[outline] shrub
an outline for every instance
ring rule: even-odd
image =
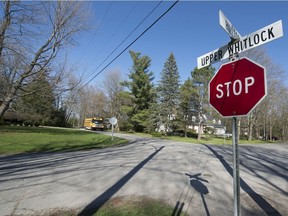
[[[23,122],[24,126],[33,126],[33,122],[31,120],[27,120]]]
[[[39,127],[40,126],[40,122],[36,121],[35,121],[33,125],[36,127]]]
[[[194,129],[189,129],[187,132],[187,137],[194,138],[196,139],[198,136],[198,135]]]

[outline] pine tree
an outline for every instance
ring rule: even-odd
[[[176,127],[176,120],[177,112],[179,104],[179,90],[180,84],[179,80],[180,76],[178,70],[177,64],[174,56],[172,52],[164,64],[164,67],[161,74],[161,78],[159,82],[158,89],[158,94],[160,106],[161,107],[160,111],[160,115],[161,123],[164,125],[165,129],[165,133],[167,136],[167,132],[175,129]]]
[[[133,130],[138,132],[142,132],[146,127],[149,113],[148,110],[155,97],[154,88],[152,81],[154,79],[153,74],[149,69],[151,61],[148,56],[143,56],[141,57],[139,52],[130,51],[130,55],[133,61],[133,65],[130,72],[129,76],[130,82],[126,80],[123,84],[129,89],[132,96],[133,108],[132,112],[128,113],[130,123],[133,125]]]
[[[38,75],[34,82],[22,89],[22,93],[20,98],[15,102],[15,110],[23,115],[25,120],[36,121],[43,123],[43,120],[49,120],[52,112],[54,108],[55,98],[52,85],[49,82],[44,72],[43,74]]]
[[[179,115],[178,113],[179,119],[179,128],[184,131],[184,136],[187,137],[187,133],[188,127],[192,122],[193,111],[195,110],[195,106],[197,106],[198,97],[197,99],[198,94],[196,91],[190,78],[188,78],[180,88],[180,102]]]
[[[199,128],[198,131],[198,138],[196,139],[200,140],[201,139],[202,123],[204,115],[207,115],[210,108],[210,107],[208,99],[208,86],[209,82],[213,76],[214,74],[215,68],[211,66],[199,69],[195,68],[191,73],[192,78],[192,82],[195,90],[193,96],[194,94],[193,106],[194,114],[197,119]]]

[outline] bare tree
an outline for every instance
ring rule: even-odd
[[[288,95],[288,90],[287,86],[282,86],[280,90],[279,99],[279,101],[281,101],[280,105],[278,111],[279,109],[279,120],[280,118],[279,124],[281,127],[281,136],[282,140],[288,140],[288,109],[287,111],[288,103],[288,99],[287,101]]]
[[[65,120],[67,124],[72,117],[75,120],[78,115],[78,109],[80,101],[81,87],[81,78],[77,77],[72,71],[69,71],[69,74],[68,72],[65,80],[61,80],[61,85],[57,86],[59,99],[59,103],[61,103],[61,107],[65,107],[66,113]]]
[[[114,116],[117,118],[119,117],[120,113],[121,104],[120,103],[120,93],[123,92],[124,88],[122,84],[121,86],[121,75],[120,71],[111,71],[106,74],[105,79],[103,82],[103,86],[105,94],[106,94],[109,105],[109,115],[110,117]]]
[[[102,117],[106,117],[108,114],[107,109],[108,111],[107,103],[107,99],[103,91],[91,85],[89,85],[84,88],[81,88],[80,86],[77,99],[79,118],[81,123],[83,123],[85,118],[89,118],[98,116]]]
[[[246,128],[247,136],[248,140],[252,140],[254,134],[256,134],[256,138],[259,138],[260,136],[259,128],[265,128],[264,137],[266,137],[268,130],[272,131],[273,126],[275,123],[275,110],[277,110],[277,97],[278,95],[277,90],[277,86],[281,85],[283,74],[283,70],[277,65],[276,65],[268,55],[265,49],[261,48],[256,48],[246,52],[242,54],[262,65],[266,67],[267,78],[268,94],[265,100],[254,110],[245,118],[240,119],[242,120]],[[269,128],[267,127],[269,123]]]
[[[5,1],[1,3],[3,11],[0,23],[0,59],[1,81],[6,83],[5,87],[0,92],[0,119],[9,107],[9,106],[23,88],[25,86],[37,81],[40,73],[44,76],[58,77],[57,72],[53,71],[53,65],[57,56],[61,55],[61,51],[69,45],[76,44],[75,37],[77,34],[86,29],[87,14],[86,3],[74,1],[44,2],[23,2]]]

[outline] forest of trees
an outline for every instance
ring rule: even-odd
[[[2,3],[3,17],[1,17],[0,32],[0,122],[10,123],[37,125],[48,125],[68,127],[81,127],[85,118],[96,116],[110,117],[115,116],[118,120],[117,130],[153,133],[162,125],[164,129],[163,133],[167,135],[173,133],[181,134],[186,137],[192,131],[187,127],[196,121],[200,128],[204,125],[203,115],[207,116],[207,122],[220,118],[228,133],[231,128],[231,119],[227,118],[223,119],[208,103],[208,83],[217,70],[211,66],[201,69],[191,68],[191,76],[181,84],[176,58],[173,53],[167,53],[167,59],[163,65],[162,71],[156,71],[160,76],[159,81],[155,82],[153,72],[149,70],[154,59],[135,51],[129,51],[131,58],[131,65],[127,81],[122,79],[122,74],[128,71],[107,71],[102,86],[86,85],[69,66],[61,53],[67,46],[74,45],[77,40],[77,35],[87,28],[87,17],[83,15],[84,6],[78,2],[42,2],[36,5],[27,3],[6,1]],[[243,54],[267,68],[268,96],[248,116],[239,118],[240,134],[250,140],[259,138],[266,139],[278,138],[284,140],[288,140],[288,111],[287,106],[288,88],[283,81],[285,73],[279,66],[275,65],[264,50],[257,48]],[[198,133],[198,139],[201,139],[202,134]],[[45,15],[49,19],[42,19]]]

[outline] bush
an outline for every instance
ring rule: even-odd
[[[44,118],[46,119],[43,119],[41,125],[46,126],[51,126],[51,122],[48,118]]]
[[[5,125],[4,119],[0,119],[0,125]]]
[[[194,129],[189,129],[187,132],[187,137],[193,138],[197,139],[198,135]]]
[[[35,121],[33,125],[36,127],[39,127],[40,126],[40,122],[36,121]]]
[[[118,123],[120,131],[132,131],[133,125],[131,124],[127,121],[119,121]]]
[[[24,126],[33,126],[33,122],[31,120],[27,120],[23,122]]]

